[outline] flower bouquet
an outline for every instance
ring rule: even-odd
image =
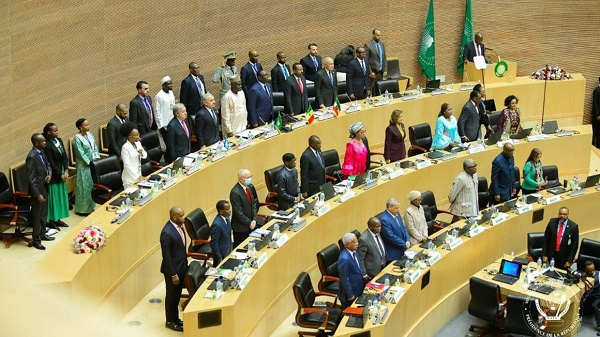
[[[86,227],[80,231],[78,235],[73,239],[73,247],[74,253],[78,254],[87,253],[94,251],[100,250],[105,244],[106,240],[106,235],[104,231],[101,227],[95,225],[91,225]]]
[[[549,67],[547,64],[545,67],[541,68],[534,72],[531,76],[532,79],[549,80],[561,80],[572,79],[571,74],[567,72],[562,68],[558,66]]]

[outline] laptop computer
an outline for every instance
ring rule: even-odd
[[[553,120],[551,121],[547,121],[543,122],[542,127],[542,133],[545,134],[553,134],[557,132],[558,130],[558,126],[557,121]]]
[[[527,204],[531,204],[537,202],[540,198],[536,196],[532,195],[527,195],[526,198],[526,202]]]
[[[502,133],[498,132],[494,133],[492,133],[488,138],[486,142],[487,145],[494,145],[501,139]]]
[[[556,288],[547,285],[539,284],[532,284],[527,288],[530,290],[544,294],[548,295],[548,294],[552,293],[555,289]]]
[[[355,303],[361,305],[365,305],[367,304],[369,300],[374,301],[377,297],[377,295],[375,294],[371,294],[363,293],[356,299]]]
[[[275,224],[278,224],[279,228],[279,231],[282,232],[288,229],[293,223],[294,217],[293,217],[288,220],[284,222],[285,221],[277,221],[267,228],[267,230],[272,231],[273,231]]]
[[[460,230],[458,234],[459,236],[463,236],[467,234],[470,231],[474,224],[472,223],[467,223],[467,224],[463,226]]]
[[[502,260],[499,272],[493,278],[493,280],[509,284],[513,284],[517,282],[520,276],[522,265],[518,263],[502,259]]]
[[[482,211],[482,215],[480,219],[476,222],[480,225],[487,223],[491,218],[492,214],[493,216],[493,211],[489,210],[486,210]]]
[[[347,327],[360,328],[360,329],[364,328],[365,324],[368,320],[369,314],[369,310],[366,306],[362,308],[362,316],[350,316],[346,324]]]
[[[434,91],[440,88],[441,81],[439,80],[432,80],[426,82],[426,86],[423,90],[423,93],[429,93]]]
[[[566,192],[566,189],[561,186],[556,186],[558,187],[554,187],[546,190],[548,191],[548,192],[555,195],[558,195]]]
[[[221,281],[223,285],[223,291],[226,291],[230,286],[230,280],[226,278],[222,278]],[[208,287],[208,290],[216,290],[216,285],[219,278],[215,278]]]
[[[316,199],[310,202],[306,201],[304,201],[304,208],[300,208],[300,215],[301,217],[312,211],[315,205],[318,200],[318,198],[316,198]]]
[[[368,173],[364,173],[355,177],[352,187],[353,188],[357,188],[361,186],[366,180],[368,175]]]
[[[484,105],[486,110],[489,111],[493,112],[497,111],[494,99],[489,99],[484,101]]]
[[[507,201],[503,204],[501,209],[499,210],[504,213],[512,211],[515,207],[517,200],[518,199],[513,199],[508,201]]]
[[[532,128],[526,128],[528,129],[523,129],[518,133],[510,136],[511,139],[523,139],[529,136],[532,130]]]
[[[424,248],[428,248],[428,244],[430,241],[433,242],[436,247],[439,247],[444,244],[446,238],[448,234],[447,232],[448,231],[444,232],[433,239],[423,243],[418,247]]]
[[[593,187],[597,185],[599,183],[600,179],[600,174],[595,175],[589,176],[588,176],[585,182],[584,183],[580,183],[580,187],[584,188]]]
[[[378,278],[375,282],[383,284],[385,282],[386,276],[389,280],[389,284],[392,285],[393,285],[398,278],[398,276],[387,273],[385,273],[385,274]]]
[[[325,201],[329,200],[334,197],[336,193],[335,192],[332,182],[328,182],[320,186],[320,191],[324,193],[324,199]]]
[[[434,150],[434,151],[427,153],[427,157],[431,159],[436,159],[440,158],[444,156],[444,152],[438,151],[439,150]]]
[[[183,156],[177,159],[173,162],[173,168],[172,168],[174,172],[177,172],[178,170],[183,168],[184,167],[183,163],[184,165],[185,156]]]

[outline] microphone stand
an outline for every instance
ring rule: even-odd
[[[544,118],[545,112],[545,102],[547,85],[548,77],[548,71],[549,69],[547,64],[544,71],[545,76],[544,77],[544,82],[543,101],[542,112],[540,129],[543,129]]]

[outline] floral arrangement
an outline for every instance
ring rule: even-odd
[[[76,254],[88,253],[99,250],[105,245],[106,239],[106,235],[103,229],[96,225],[92,225],[86,227],[80,231],[78,235],[73,239],[73,249]]]
[[[542,68],[541,68],[534,72],[531,76],[532,79],[549,80],[561,80],[572,79],[571,74],[567,72],[562,68],[558,66],[551,67],[547,66]]]

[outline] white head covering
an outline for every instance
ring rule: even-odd
[[[409,192],[408,197],[409,201],[411,202],[420,197],[421,197],[421,193],[420,192],[416,190],[413,190]]]
[[[166,76],[162,78],[161,81],[161,85],[168,81],[169,81],[172,79],[168,76]]]
[[[352,124],[351,124],[349,128],[350,136],[352,138],[354,138],[357,132],[361,130],[364,126],[365,124],[361,122],[357,122]]]

